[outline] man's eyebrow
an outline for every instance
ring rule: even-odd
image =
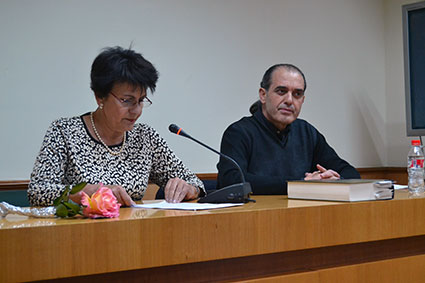
[[[274,88],[276,89],[274,90],[283,89],[288,89],[288,87],[284,86],[278,86]]]
[[[289,88],[286,86],[277,86],[276,85],[275,90],[283,89],[287,90]],[[302,92],[304,92],[304,89],[300,88],[296,88],[295,91]]]

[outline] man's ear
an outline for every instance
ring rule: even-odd
[[[266,100],[266,95],[267,93],[265,89],[264,88],[260,88],[259,91],[259,98],[262,104],[264,104]]]

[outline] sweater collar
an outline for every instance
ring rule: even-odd
[[[291,124],[287,125],[285,129],[281,130],[277,128],[263,115],[262,110],[260,107],[253,115],[256,120],[262,125],[268,129],[271,134],[272,132],[273,136],[275,136],[280,140],[287,136],[290,131],[291,128]]]

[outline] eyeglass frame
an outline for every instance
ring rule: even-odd
[[[131,102],[128,101],[128,99],[125,99],[117,97],[111,90],[110,93],[115,98],[121,103],[123,107],[128,108],[132,108],[136,106],[136,105],[140,105],[140,103],[142,103],[142,107],[149,107],[151,104],[152,106],[152,101],[146,96],[145,96],[138,101],[134,100],[136,101],[132,104],[130,105],[126,105]]]

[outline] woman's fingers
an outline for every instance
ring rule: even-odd
[[[185,199],[192,199],[197,197],[197,192],[196,188],[188,184],[183,180],[178,178],[171,178],[167,183],[164,190],[165,196],[165,200],[168,202],[173,203],[177,203],[182,201]]]

